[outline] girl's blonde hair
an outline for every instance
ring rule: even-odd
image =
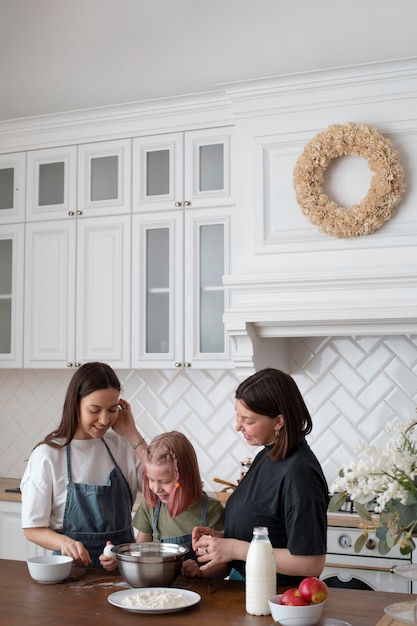
[[[156,436],[151,442],[147,448],[142,468],[142,494],[149,505],[155,507],[158,503],[158,497],[150,488],[147,473],[147,464],[162,466],[167,465],[171,466],[173,478],[176,482],[175,488],[170,495],[167,507],[170,517],[173,518],[181,513],[197,502],[203,493],[202,482],[195,449],[185,435],[176,431],[172,431]]]

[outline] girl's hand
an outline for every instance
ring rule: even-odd
[[[117,560],[117,556],[113,555],[108,556],[103,553],[99,556],[99,560],[102,567],[107,571],[113,571],[118,568]],[[109,540],[106,545],[106,547],[108,546],[112,546],[111,542]]]
[[[193,578],[197,578],[202,576],[200,569],[200,568],[195,560],[191,559],[187,559],[187,560],[183,562],[182,567],[181,574],[184,576]]]

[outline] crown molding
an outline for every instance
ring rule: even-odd
[[[131,137],[135,136],[189,130],[205,127],[217,127],[233,124],[233,118],[230,101],[220,89],[216,91],[170,98],[109,106],[5,121],[0,123],[0,153],[13,152],[25,150]]]

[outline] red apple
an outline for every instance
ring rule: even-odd
[[[294,606],[305,606],[310,603],[304,599],[297,588],[292,588],[287,590],[282,594],[281,601],[281,605]]]
[[[299,585],[298,590],[303,598],[309,602],[309,603],[316,604],[323,602],[326,598],[328,593],[328,588],[325,582],[315,577],[306,577]]]

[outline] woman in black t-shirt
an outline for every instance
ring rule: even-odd
[[[304,438],[312,431],[312,420],[297,385],[291,376],[279,370],[268,368],[256,373],[241,383],[236,392],[236,430],[240,432],[250,446],[265,446],[257,455],[245,476],[228,500],[225,509],[225,529],[223,534],[206,527],[196,527],[193,532],[193,548],[199,556],[199,570],[189,574],[203,576],[226,575],[233,569],[244,577],[246,556],[255,526],[266,526],[274,549],[278,584],[296,584],[303,577],[320,575],[324,566],[326,550],[328,487],[320,465]]]

